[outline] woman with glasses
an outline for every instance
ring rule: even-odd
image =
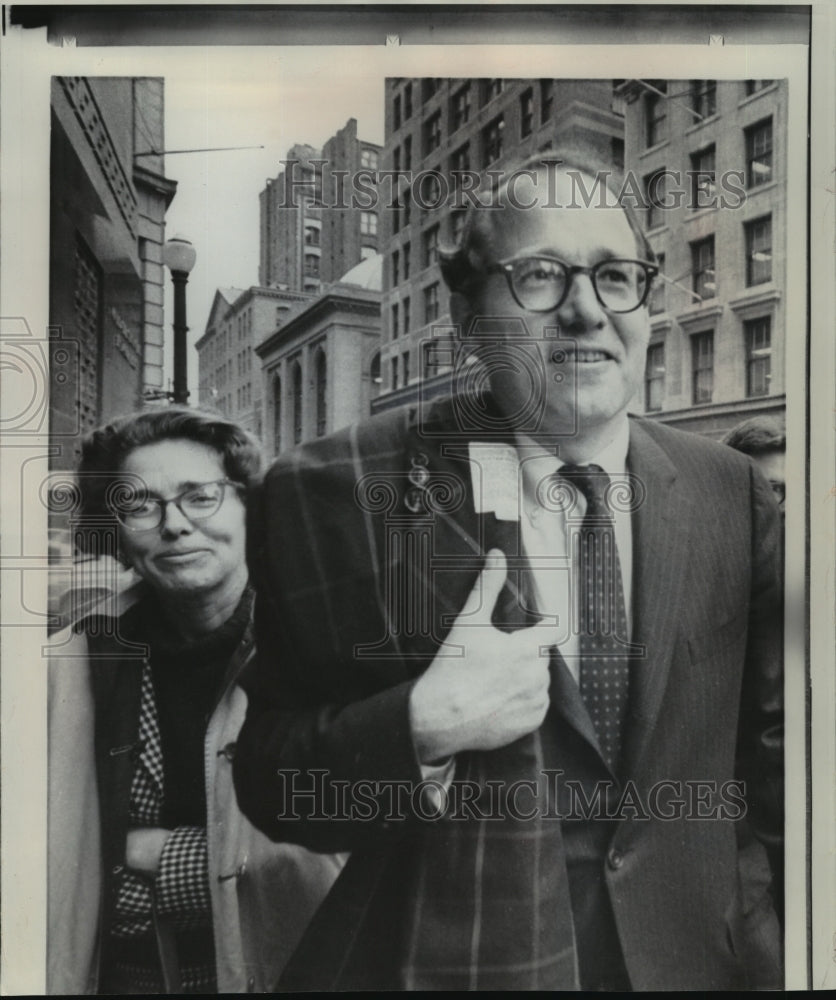
[[[84,442],[79,472],[84,546],[102,552],[115,537],[118,555],[142,580],[138,599],[115,620],[98,614],[84,620],[68,654],[51,662],[50,735],[50,869],[49,992],[176,993],[263,991],[269,989],[340,868],[339,859],[268,841],[237,810],[230,768],[247,698],[236,682],[254,652],[251,624],[253,599],[245,559],[246,492],[260,471],[257,443],[234,423],[198,411],[174,407],[131,415],[97,431]],[[87,657],[80,671],[78,643]]]

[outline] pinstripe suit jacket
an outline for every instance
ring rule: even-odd
[[[441,970],[433,977],[411,976],[409,960],[415,949],[419,913],[429,912],[442,879],[418,880],[419,861],[458,849],[449,822],[393,821],[380,806],[366,820],[339,811],[339,790],[365,781],[419,783],[421,775],[411,741],[407,704],[413,682],[431,661],[482,567],[468,540],[485,544],[484,525],[474,513],[467,459],[468,430],[451,400],[424,411],[398,410],[289,453],[275,463],[251,502],[250,562],[256,589],[257,662],[244,680],[250,705],[233,766],[242,810],[268,835],[324,851],[354,852],[286,971],[281,985],[312,990],[430,984],[455,988],[518,985],[571,988],[577,984],[571,908],[566,887],[560,822],[542,827],[549,843],[534,879],[523,865],[492,889],[489,871],[464,883],[455,856],[444,871],[457,885],[447,927],[435,932]],[[641,418],[631,418],[628,469],[645,485],[646,497],[633,515],[633,641],[646,649],[633,674],[624,768],[648,814],[628,812],[607,830],[606,885],[633,989],[698,989],[754,985],[751,968],[764,972],[763,985],[778,985],[776,929],[764,843],[778,859],[782,835],[783,730],[777,511],[768,487],[749,460],[725,447]],[[548,735],[548,765],[578,776],[587,792],[603,777],[588,719],[574,687],[558,674],[552,686],[552,709],[538,737]],[[542,923],[550,946],[534,978],[515,977],[517,949],[530,950]],[[484,929],[485,899],[491,892],[532,898],[508,900],[506,924],[489,933]],[[546,911],[536,903],[543,871],[556,868]],[[483,775],[503,768],[502,750],[479,755]],[[462,966],[446,974],[447,949],[458,947]]]

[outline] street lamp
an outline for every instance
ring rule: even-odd
[[[174,342],[174,378],[173,399],[174,403],[187,404],[189,393],[187,386],[187,362],[186,287],[189,274],[193,268],[196,260],[196,253],[191,243],[182,236],[176,235],[166,242],[163,248],[162,260],[171,273],[174,293],[174,315],[173,320]]]

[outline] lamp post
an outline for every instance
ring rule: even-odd
[[[175,403],[186,404],[189,396],[187,385],[187,359],[186,288],[189,274],[193,268],[196,260],[196,253],[191,243],[182,236],[177,235],[168,240],[163,248],[162,261],[171,272],[174,295],[174,314],[173,318],[174,346],[173,356],[174,364],[174,376],[173,399]]]

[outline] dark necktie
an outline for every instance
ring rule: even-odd
[[[573,585],[578,588],[577,616],[580,692],[592,720],[604,759],[614,774],[618,771],[629,692],[629,659],[624,649],[628,635],[623,587],[612,513],[607,504],[606,492],[611,480],[598,465],[580,466],[564,465],[556,475],[570,482],[585,496],[587,509],[580,527],[572,526],[570,550],[574,568]]]

